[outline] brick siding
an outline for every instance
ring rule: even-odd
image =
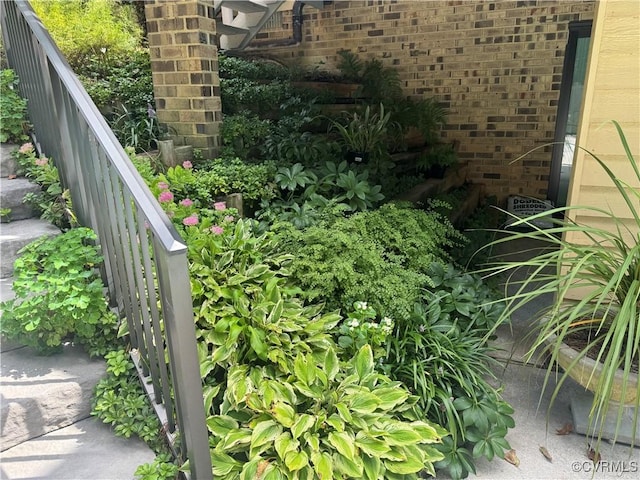
[[[170,128],[174,140],[179,145],[191,145],[202,150],[204,155],[214,157],[219,147],[219,130],[221,123],[221,105],[218,73],[216,27],[211,3],[203,0],[152,0],[145,5],[152,71],[158,119]]]
[[[434,97],[448,108],[448,123],[441,133],[446,141],[459,141],[459,157],[470,164],[469,177],[472,182],[485,184],[487,192],[503,199],[512,194],[521,194],[544,198],[548,187],[552,147],[543,147],[521,158],[532,149],[553,141],[557,108],[569,22],[593,19],[594,1],[418,1],[336,1],[320,10],[307,6],[304,10],[303,41],[299,47],[283,47],[252,51],[288,63],[333,70],[338,60],[337,51],[347,49],[359,54],[362,59],[378,58],[386,65],[398,68],[407,97]],[[291,26],[290,12],[283,12],[282,28],[262,31],[258,41],[262,42],[287,37]]]

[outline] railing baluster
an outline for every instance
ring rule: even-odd
[[[75,211],[81,224],[92,227],[96,231],[104,258],[103,275],[112,303],[127,318],[133,350],[132,356],[147,392],[162,423],[166,423],[170,442],[181,439],[180,453],[188,457],[192,477],[201,480],[212,479],[211,464],[193,317],[186,247],[116,139],[114,135],[27,2],[23,0],[0,2],[0,20],[9,64],[20,77],[19,91],[27,98],[30,119],[34,126],[37,149],[53,158],[59,172],[62,185],[70,190]],[[147,373],[151,375],[152,389],[147,382]]]

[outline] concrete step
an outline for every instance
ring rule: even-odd
[[[54,236],[61,233],[59,229],[46,221],[38,219],[26,219],[0,225],[0,258],[2,259],[0,263],[0,278],[6,278],[12,276],[13,272],[13,265],[18,256],[18,251],[29,243],[44,235],[50,236]]]
[[[17,163],[13,157],[12,154],[13,151],[18,149],[19,145],[3,143],[0,146],[0,177],[5,178],[17,174]]]
[[[1,218],[3,222],[22,220],[36,216],[36,213],[31,206],[23,202],[25,195],[32,193],[36,194],[41,190],[40,186],[36,185],[24,177],[12,179],[0,178],[0,208],[12,210],[8,215]]]
[[[29,346],[2,352],[0,375],[0,381],[2,385],[0,415],[2,425],[0,429],[0,452],[22,443],[90,417],[92,395],[96,384],[106,373],[106,365],[103,359],[90,359],[81,347],[66,345],[62,353],[50,356],[39,356]]]
[[[3,452],[0,467],[0,478],[14,480],[54,479],[59,480],[89,480],[102,479],[117,480],[133,480],[135,471],[139,465],[152,462],[155,457],[154,453],[139,439],[116,437],[107,425],[94,418],[88,418],[72,425],[23,443]]]
[[[13,299],[15,295],[12,289],[13,277],[0,278],[0,303]],[[2,349],[0,346],[0,352]]]

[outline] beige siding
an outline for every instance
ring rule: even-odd
[[[630,183],[630,188],[640,189],[640,185],[632,170],[611,120],[616,120],[621,124],[637,163],[640,158],[640,2],[636,0],[603,0],[597,4],[583,104],[583,108],[577,142],[605,162],[623,180]],[[637,225],[630,221],[631,214],[606,174],[589,154],[581,150],[576,150],[568,203],[573,206],[584,205],[596,206],[613,211],[620,220],[637,231]],[[602,228],[613,228],[612,223],[591,216],[578,216],[577,220]],[[571,235],[567,240],[583,242],[588,240]]]

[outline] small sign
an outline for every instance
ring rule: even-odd
[[[552,202],[548,200],[542,200],[529,197],[517,196],[511,196],[508,198],[507,211],[516,217],[511,216],[507,219],[505,227],[509,227],[519,219],[530,217],[534,215],[549,211],[554,208]],[[541,217],[530,222],[540,228],[551,228],[553,225],[553,220],[551,215],[547,216]],[[525,225],[518,225],[519,228]]]

